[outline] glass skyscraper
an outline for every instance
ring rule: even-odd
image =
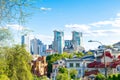
[[[63,52],[64,44],[64,32],[63,31],[59,31],[55,30],[54,33],[54,44],[53,42],[54,47],[53,45],[54,50],[60,54],[64,53]]]
[[[73,31],[72,34],[72,41],[74,49],[77,50],[82,46],[83,46],[82,43],[82,32]]]

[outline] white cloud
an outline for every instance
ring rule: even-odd
[[[120,18],[117,18],[113,21],[112,26],[115,27],[120,27]]]
[[[96,22],[89,25],[93,26],[100,27],[104,25],[108,25],[113,24],[113,21],[98,21],[100,22]]]
[[[77,30],[84,31],[89,31],[90,27],[90,26],[82,24],[66,24],[65,27],[68,28],[73,28]]]
[[[120,27],[120,13],[117,13],[117,14],[116,18],[111,19],[113,20],[109,20],[109,19],[104,21],[100,21],[89,24],[91,26],[101,27],[108,26],[108,25],[112,27]]]
[[[49,8],[41,7],[40,10],[45,11],[51,11],[52,9],[53,8]]]
[[[8,24],[7,27],[9,27],[15,30],[20,31],[27,29],[27,28],[24,27],[17,24]]]
[[[53,36],[44,35],[40,34],[37,34],[35,37],[39,39],[45,44],[51,44],[52,42],[50,41],[53,41]]]
[[[120,13],[117,13],[117,16],[120,17]]]

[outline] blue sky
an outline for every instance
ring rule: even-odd
[[[25,28],[27,27],[28,28],[34,31],[33,33],[38,35],[36,36],[40,38],[40,40],[46,44],[51,44],[51,43],[53,40],[53,30],[57,29],[58,30],[62,30],[64,31],[65,39],[71,39],[72,36],[71,31],[76,30],[82,32],[83,32],[83,46],[87,49],[95,49],[100,44],[96,43],[88,43],[88,40],[97,40],[102,42],[103,44],[110,45],[119,41],[120,41],[120,0],[38,0],[36,5],[35,6],[39,8],[37,9],[33,9],[34,14],[30,18],[28,23],[26,23]]]

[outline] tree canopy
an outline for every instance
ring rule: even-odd
[[[29,64],[31,60],[31,58],[30,54],[24,49],[25,48],[18,45],[15,46],[11,47],[6,47],[0,48],[1,49],[0,52],[1,50],[0,55],[0,77],[1,75],[0,80],[5,80],[3,79],[2,79],[1,78],[5,78],[4,77],[6,78],[6,80],[10,80],[8,79],[13,80],[32,80],[33,78],[31,73],[31,69],[30,64]]]
[[[0,23],[3,27],[7,22],[7,24],[10,23],[17,22],[21,23],[19,22],[24,23],[26,17],[29,16],[31,10],[30,10],[33,5],[33,3],[36,1],[34,0],[0,0]]]

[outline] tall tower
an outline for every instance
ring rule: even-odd
[[[40,39],[35,38],[31,40],[31,54],[36,55],[42,55],[43,51],[44,53],[46,49],[46,45],[43,44],[42,41],[38,40]]]
[[[53,46],[55,51],[59,53],[60,54],[64,53],[63,52],[64,44],[64,32],[55,30],[54,33],[54,46]]]
[[[82,46],[82,32],[73,31],[72,34],[72,42],[75,49],[77,49]]]
[[[26,34],[22,36],[21,39],[21,44],[24,45],[25,45],[26,52],[27,51],[30,53],[31,46],[30,42],[31,38],[31,35],[27,34]]]

